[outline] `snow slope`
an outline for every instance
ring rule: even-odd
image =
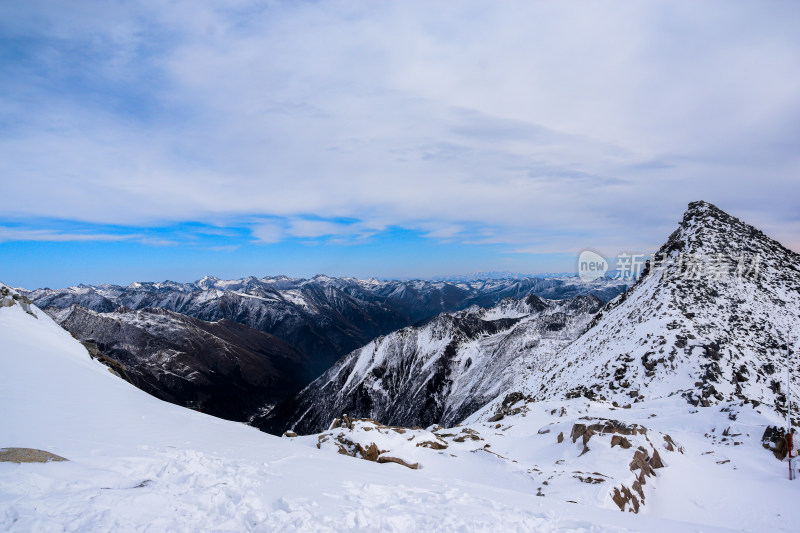
[[[762,448],[760,438],[766,425],[781,422],[771,411],[738,404],[727,404],[709,408],[691,408],[680,397],[639,403],[627,410],[578,398],[564,401],[527,403],[520,399],[508,404],[514,412],[497,421],[488,422],[490,412],[481,412],[454,429],[435,426],[419,430],[384,426],[368,420],[350,420],[351,427],[341,422],[320,435],[296,437],[297,442],[332,453],[363,457],[359,447],[369,454],[372,443],[379,458],[398,458],[426,476],[477,483],[498,483],[515,491],[527,491],[549,507],[554,502],[571,504],[566,510],[570,515],[590,507],[603,511],[619,508],[613,496],[627,489],[636,497],[640,518],[683,519],[686,524],[672,524],[673,531],[713,531],[717,526],[742,531],[796,531],[800,525],[800,512],[795,505],[800,493],[800,482],[788,481],[787,465]],[[651,459],[657,450],[660,463],[645,475],[631,464],[639,451]],[[575,427],[597,424],[613,426],[614,432],[596,433],[586,438],[585,433],[572,440]],[[652,525],[643,519],[636,528],[645,531]],[[641,477],[643,499],[634,487]],[[629,441],[626,445],[613,444],[619,437]],[[624,503],[627,512],[633,510],[632,502]]]
[[[275,438],[244,425],[189,411],[153,398],[110,373],[106,367],[91,359],[83,347],[35,306],[33,317],[18,305],[0,308],[0,446],[44,449],[70,460],[66,462],[39,464],[0,463],[0,530],[15,531],[422,531],[668,531],[690,528],[685,524],[532,497],[530,483],[508,474],[492,455],[473,457],[474,475],[466,475],[456,462],[432,475],[393,464],[376,464],[318,450],[288,439]]]

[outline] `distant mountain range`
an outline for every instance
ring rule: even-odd
[[[437,276],[430,279],[434,281],[469,282],[491,279],[514,279],[537,278],[545,279],[548,278],[566,278],[573,277],[574,273],[565,272],[559,273],[549,273],[531,274],[506,271],[478,271],[474,273],[444,276]]]
[[[132,382],[162,399],[185,405],[201,405],[210,412],[237,420],[246,419],[297,392],[342,357],[378,337],[439,315],[475,306],[488,308],[507,298],[524,298],[531,294],[553,299],[592,295],[606,302],[627,288],[625,281],[603,279],[587,284],[576,277],[484,279],[469,282],[360,280],[319,275],[309,279],[294,279],[283,276],[229,280],[207,277],[192,283],[162,282],[133,283],[127,286],[103,285],[20,291],[82,341],[93,345],[108,363],[123,369]],[[218,336],[223,338],[225,349],[220,351]],[[214,354],[226,361],[213,362]]]

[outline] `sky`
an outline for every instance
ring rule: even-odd
[[[388,278],[422,278],[480,271],[574,272],[578,252],[589,247],[612,257],[621,251],[653,252],[674,230],[689,202],[703,199],[754,225],[797,252],[800,247],[800,3],[761,1],[649,2],[417,1],[175,1],[125,2],[1,2],[0,15],[0,280],[14,286],[33,287],[162,280],[189,281],[208,275],[230,278],[284,274],[300,278],[319,274]]]

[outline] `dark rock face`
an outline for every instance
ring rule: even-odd
[[[279,434],[288,429],[301,433],[315,433],[328,428],[334,418],[344,413],[354,416],[384,420],[387,424],[405,426],[451,425],[459,422],[487,403],[507,387],[520,367],[539,363],[542,357],[554,354],[581,333],[603,302],[592,295],[554,302],[529,295],[525,300],[507,299],[494,308],[484,309],[474,308],[454,314],[446,313],[417,326],[405,328],[378,339],[344,357],[296,396],[280,404],[265,416],[254,420],[253,424],[268,432]]]
[[[784,428],[780,428],[776,426],[768,426],[762,436],[762,444],[764,448],[772,451],[776,458],[781,461],[785,459],[788,454],[789,448],[789,440],[787,436],[787,433]],[[792,436],[793,446],[796,447],[798,445],[793,431]]]
[[[455,311],[474,305],[491,307],[507,297],[521,298],[531,294],[557,299],[592,293],[606,302],[628,287],[620,281],[600,280],[587,285],[576,278],[532,278],[454,282],[361,280],[320,276],[309,279],[293,279],[280,276],[227,281],[208,277],[193,283],[135,283],[126,287],[113,285],[80,286],[63,289],[38,289],[26,293],[39,308],[65,309],[77,305],[102,313],[111,312],[121,306],[131,309],[160,308],[208,321],[227,319],[276,336],[309,355],[313,377],[319,375],[343,355],[363,346],[375,338],[446,312]]]
[[[300,388],[311,374],[308,358],[301,352],[276,337],[224,319],[218,322],[207,322],[161,309],[146,309],[135,311],[122,308],[110,313],[99,313],[76,306],[52,314],[53,318],[87,346],[90,354],[105,363],[116,373],[136,386],[165,401],[196,408],[213,415],[233,420],[245,421],[266,405],[273,404]]]

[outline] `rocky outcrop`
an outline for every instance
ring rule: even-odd
[[[599,445],[607,446],[616,451],[625,466],[621,469],[617,466],[617,476],[611,476],[595,472],[590,475],[575,475],[583,483],[605,484],[609,486],[608,498],[621,510],[638,513],[646,501],[647,494],[644,488],[650,478],[658,477],[656,471],[666,466],[661,453],[683,451],[668,435],[651,431],[639,424],[627,424],[618,420],[597,418],[572,423],[569,440],[559,437],[558,443],[576,447],[575,451],[581,450],[578,457],[591,457],[592,449]]]
[[[414,436],[409,439],[398,436],[406,433],[410,429],[396,426],[387,426],[371,419],[354,419],[345,415],[335,420],[330,429],[317,436],[317,449],[329,449],[334,445],[337,453],[378,463],[395,463],[415,470],[421,467],[419,463],[410,461],[397,456],[399,450],[381,450],[373,440],[372,433],[380,434],[383,442],[395,440],[398,444],[408,446],[407,440],[413,440]],[[436,450],[445,449],[448,444],[431,433],[432,439],[419,442],[415,446]],[[386,455],[391,452],[395,455]]]
[[[31,306],[32,302],[29,298],[4,284],[0,283],[0,308],[5,307],[10,307],[14,305],[18,305],[28,314],[36,318],[36,315]]]
[[[777,459],[782,461],[787,457],[789,450],[789,444],[785,428],[774,426],[767,426],[762,437],[762,444],[764,448],[772,452]],[[792,431],[793,442],[795,446],[797,446],[796,437]]]

